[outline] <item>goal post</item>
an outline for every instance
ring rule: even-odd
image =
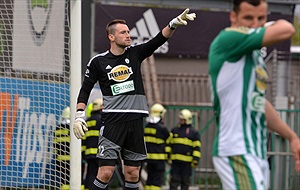
[[[57,169],[56,152],[54,139],[56,127],[60,122],[62,110],[67,106],[71,106],[71,126],[74,119],[76,100],[81,81],[81,44],[81,21],[79,17],[81,13],[80,0],[0,0],[0,7],[0,187],[4,189],[22,189],[26,188],[39,189],[61,189],[63,173],[68,179],[68,184],[71,189],[77,189],[81,184],[81,141],[76,139],[71,130],[70,137],[71,157],[73,161],[69,160],[62,175]]]
[[[81,84],[81,77],[77,76],[81,76],[81,0],[71,0],[71,82],[71,89],[70,87],[71,95],[70,93],[71,99],[71,112],[74,113],[76,112],[77,95],[78,95]],[[70,189],[80,189],[81,183],[81,163],[81,147],[81,140],[77,140],[73,132],[73,128],[71,127],[71,149],[70,151],[71,155],[70,166],[71,170],[70,183]],[[75,119],[73,114],[71,114],[71,126],[72,126]]]

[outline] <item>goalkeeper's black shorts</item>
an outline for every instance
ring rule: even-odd
[[[141,161],[147,159],[146,149],[144,139],[144,135],[143,118],[133,120],[127,121],[123,123],[111,124],[106,124],[100,128],[100,132],[98,144],[98,151],[97,156],[100,160],[99,162],[99,166],[113,166],[117,164],[119,155],[124,161],[124,165],[133,166],[141,166]]]

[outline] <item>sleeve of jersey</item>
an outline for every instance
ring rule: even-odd
[[[261,28],[254,29],[238,28],[230,28],[226,30],[223,32],[221,37],[219,40],[219,47],[221,47],[223,52],[228,52],[228,57],[235,58],[235,57],[239,58],[242,55],[248,54],[254,50],[258,50],[263,47],[262,46],[263,37],[265,32],[265,28]],[[237,61],[235,60],[228,60],[231,61]]]
[[[156,36],[147,42],[143,44],[140,45],[138,49],[139,53],[139,54],[141,57],[141,59],[145,59],[147,57],[151,56],[154,52],[157,49],[162,45],[169,39],[165,37],[162,34],[162,32],[159,32]]]
[[[90,93],[94,86],[97,81],[96,74],[96,69],[94,66],[93,62],[97,61],[94,59],[88,64],[84,79],[77,99],[77,103],[83,103],[87,104]]]

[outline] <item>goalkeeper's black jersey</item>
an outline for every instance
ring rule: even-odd
[[[103,97],[103,115],[102,120],[107,123],[109,118],[111,122],[122,122],[146,116],[148,115],[148,108],[143,85],[141,70],[141,64],[145,59],[153,54],[155,50],[168,40],[160,32],[152,39],[145,43],[127,47],[122,55],[114,56],[109,50],[103,53],[97,55],[92,58],[91,59],[88,64],[84,79],[77,102],[87,103],[90,92],[96,82],[98,81]]]

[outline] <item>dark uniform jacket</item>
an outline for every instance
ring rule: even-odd
[[[55,151],[56,155],[56,159],[60,161],[69,161],[70,159],[70,148],[69,150],[70,144],[70,128],[69,124],[70,124],[69,120],[64,120],[61,124],[56,127],[55,135],[54,140]]]
[[[173,128],[171,132],[173,136],[171,140],[169,145],[171,150],[170,159],[172,160],[172,164],[175,162],[190,163],[194,160],[198,163],[201,156],[200,149],[201,145],[200,138],[200,136],[197,130],[193,129],[191,125],[185,125],[187,124],[177,127]]]
[[[99,131],[102,125],[101,124],[101,110],[97,111],[93,111],[91,114],[91,118],[90,116],[86,121],[88,127],[88,131],[84,133],[86,134],[85,135],[82,139],[82,145],[83,157],[85,160],[90,159],[95,159],[98,149],[98,145]]]
[[[167,159],[166,145],[171,137],[169,132],[162,122],[157,122],[159,123],[147,123],[147,124],[144,130],[144,134],[147,150],[147,161],[148,163],[152,161],[166,161]]]

